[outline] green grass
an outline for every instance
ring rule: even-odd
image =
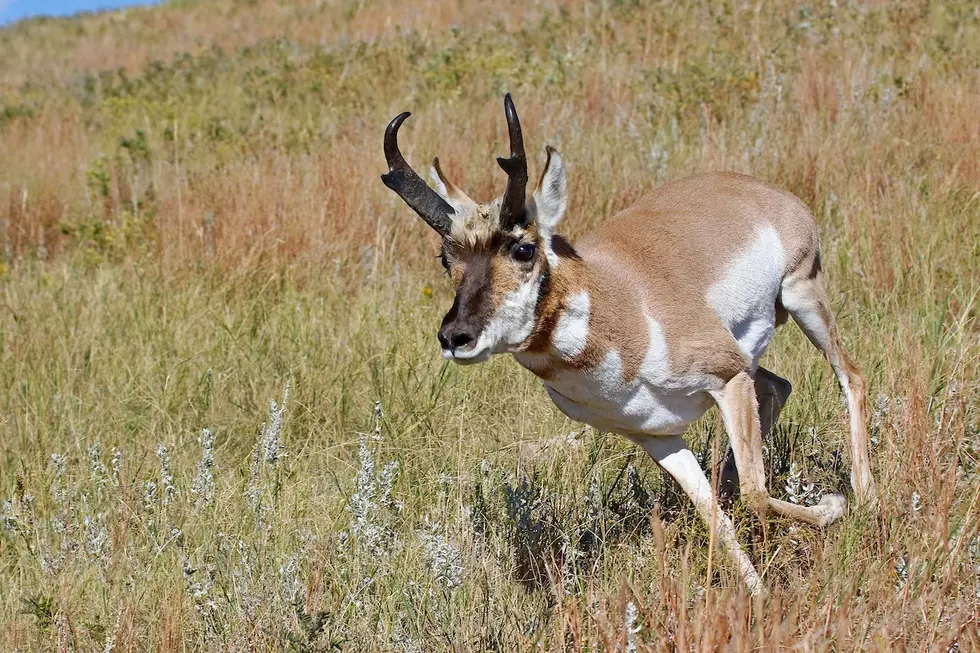
[[[504,5],[493,23],[487,6],[429,0],[412,11],[379,3],[175,3],[129,13],[18,24],[0,33],[0,150],[0,212],[0,503],[0,597],[0,650],[628,650],[673,650],[977,648],[980,610],[980,341],[976,317],[980,275],[980,136],[975,123],[980,97],[980,23],[969,4],[773,7],[591,3],[566,7]],[[852,512],[826,532],[772,518],[760,524],[737,503],[731,510],[771,593],[756,603],[744,596],[724,555],[716,551],[708,578],[708,533],[686,498],[628,441],[570,422],[553,407],[536,379],[504,357],[476,367],[450,367],[440,358],[434,332],[452,299],[429,231],[381,185],[381,133],[395,112],[413,110],[402,145],[415,166],[437,154],[459,185],[483,200],[504,186],[491,157],[506,151],[500,95],[514,92],[531,148],[558,143],[568,163],[572,204],[566,228],[574,237],[665,180],[707,168],[747,171],[795,192],[813,208],[821,229],[825,265],[845,344],[869,377],[873,466],[882,494],[880,512]],[[794,393],[766,449],[770,491],[784,498],[791,464],[820,490],[847,491],[846,421],[830,369],[794,326],[781,329],[763,364],[794,382]],[[713,411],[687,435],[706,467],[726,444]],[[214,494],[209,500],[200,434],[213,432]],[[281,429],[271,428],[288,386]]]

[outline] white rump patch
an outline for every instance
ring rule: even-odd
[[[775,303],[780,291],[785,265],[785,252],[778,234],[771,225],[758,232],[755,239],[749,247],[738,255],[715,284],[710,288],[706,296],[709,303],[736,340],[741,351],[756,365],[767,347],[775,331]]]
[[[589,330],[590,308],[590,299],[587,291],[581,291],[569,297],[566,308],[560,316],[552,336],[553,345],[562,357],[566,359],[571,359],[576,357],[584,351],[586,344]]]

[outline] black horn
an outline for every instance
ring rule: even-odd
[[[510,158],[497,157],[498,163],[508,176],[508,180],[505,192],[501,201],[500,220],[501,226],[505,231],[524,221],[526,187],[528,179],[527,163],[520,122],[510,94],[508,92],[504,99],[505,113],[508,125],[511,153]]]
[[[425,182],[408,164],[399,150],[397,136],[400,125],[412,114],[404,112],[394,118],[386,128],[384,139],[384,152],[389,171],[381,176],[383,183],[402,198],[425,222],[443,237],[449,235],[452,225],[452,217],[455,213],[454,209]]]

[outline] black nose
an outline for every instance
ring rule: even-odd
[[[452,351],[459,349],[474,341],[475,337],[473,333],[470,329],[452,323],[442,327],[438,333],[438,339],[443,348]]]

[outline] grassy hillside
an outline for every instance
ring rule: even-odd
[[[194,0],[71,19],[25,21],[0,31],[0,575],[0,650],[144,651],[854,649],[972,650],[980,647],[980,333],[977,318],[980,266],[980,18],[973,3],[816,3],[454,2]],[[697,171],[727,169],[753,174],[795,192],[813,208],[821,229],[825,265],[846,345],[869,377],[873,466],[882,495],[879,512],[854,511],[825,532],[772,518],[761,525],[736,504],[732,512],[771,593],[758,603],[745,598],[727,561],[715,554],[708,578],[708,534],[689,504],[634,445],[569,421],[551,405],[539,383],[507,358],[464,369],[443,363],[434,334],[453,294],[436,261],[437,237],[379,182],[383,126],[400,110],[414,112],[401,137],[408,160],[421,169],[436,154],[458,185],[482,200],[502,191],[505,179],[492,158],[507,151],[501,97],[514,93],[536,175],[547,143],[561,148],[570,171],[571,207],[563,228],[573,239],[662,182]],[[766,449],[770,492],[794,502],[848,487],[844,413],[829,369],[794,326],[782,329],[763,364],[794,382],[795,391]],[[723,452],[724,436],[713,411],[687,435],[707,467]]]

